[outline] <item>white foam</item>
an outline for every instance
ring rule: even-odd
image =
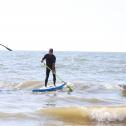
[[[111,111],[110,109],[110,111],[105,108],[103,108],[101,109],[97,110],[99,109],[95,110],[95,109],[90,113],[91,117],[91,119],[101,122],[109,121],[107,122],[120,121],[121,122],[122,120],[123,122],[126,117],[126,114],[120,111],[116,111],[116,109],[115,107],[115,111]]]

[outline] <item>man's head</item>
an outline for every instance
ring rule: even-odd
[[[49,54],[53,54],[53,49],[51,47],[49,50]]]

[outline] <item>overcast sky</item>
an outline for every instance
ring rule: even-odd
[[[57,50],[65,50],[86,51],[126,51],[126,45],[125,47],[126,39],[126,0],[0,0],[0,42],[15,50],[47,50],[51,47]]]

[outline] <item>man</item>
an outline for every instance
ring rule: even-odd
[[[53,50],[51,47],[49,50],[49,53],[44,55],[44,56],[41,61],[43,63],[44,60],[46,60],[46,74],[45,83],[45,87],[47,87],[48,80],[50,72],[52,69],[53,78],[53,82],[55,87],[56,79],[56,73],[55,68],[56,58],[54,54],[53,56]]]

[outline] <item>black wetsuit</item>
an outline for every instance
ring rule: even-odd
[[[46,68],[45,88],[47,86],[47,82],[48,82],[49,74],[50,74],[50,69],[52,70],[55,70],[55,68],[53,68],[53,64],[55,64],[56,61],[56,57],[53,54],[47,54],[42,58],[43,61],[45,59],[46,60],[46,64],[49,68]],[[56,82],[56,75],[53,73],[53,83],[54,83],[54,86]],[[49,69],[49,68],[51,68]]]

